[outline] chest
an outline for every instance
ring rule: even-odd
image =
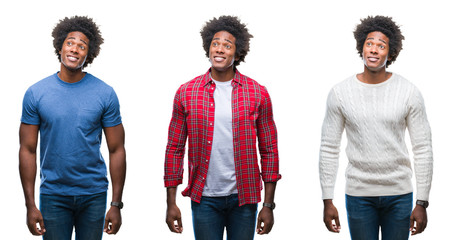
[[[206,85],[208,86],[191,91],[187,91],[183,98],[182,104],[184,108],[184,113],[188,119],[200,119],[214,117],[216,111],[231,111],[233,121],[241,119],[249,119],[254,120],[258,117],[259,109],[261,102],[261,92],[241,86],[234,86],[230,89],[225,89],[217,88],[213,85]]]
[[[58,123],[70,125],[91,125],[100,123],[105,108],[105,104],[101,97],[95,94],[87,92],[83,93],[67,90],[64,91],[56,92],[49,91],[38,99],[38,110],[41,121],[45,124],[54,124]]]
[[[368,123],[374,125],[396,125],[405,124],[406,118],[409,114],[408,97],[407,95],[385,89],[366,89],[362,90],[355,90],[357,91],[342,95],[341,102],[342,111],[348,125],[357,125],[361,123]]]

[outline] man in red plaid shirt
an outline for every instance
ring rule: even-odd
[[[178,89],[174,99],[173,111],[169,131],[165,159],[165,172],[164,181],[167,188],[167,214],[166,221],[170,230],[177,233],[182,233],[181,213],[176,204],[176,187],[183,182],[183,161],[185,149],[185,143],[188,137],[188,169],[189,174],[188,185],[181,195],[191,197],[192,203],[193,224],[196,240],[222,240],[225,226],[227,231],[228,239],[253,239],[255,229],[258,234],[266,234],[270,232],[274,222],[273,214],[276,183],[280,178],[276,128],[273,117],[271,100],[266,88],[239,72],[236,68],[244,59],[249,50],[249,40],[253,37],[243,23],[236,17],[223,16],[208,21],[201,31],[204,49],[212,65],[208,72],[184,84]],[[265,187],[265,196],[263,206],[258,216],[258,222],[256,226],[257,203],[261,201],[262,180]],[[259,145],[261,172],[259,166],[256,145],[257,138]]]

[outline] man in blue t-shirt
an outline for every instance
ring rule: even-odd
[[[126,158],[124,144],[124,131],[121,119],[118,99],[112,87],[90,74],[82,71],[99,53],[103,39],[97,26],[90,18],[77,16],[61,20],[52,32],[54,48],[61,64],[60,71],[32,85],[24,95],[20,132],[19,169],[27,210],[27,225],[32,235],[42,235],[45,240],[71,240],[74,226],[77,239],[101,239],[103,231],[109,234],[117,233],[121,225],[122,195],[126,172]],[[113,191],[111,206],[105,217],[108,183],[106,165],[100,150],[103,129],[109,150],[110,169]],[[34,192],[36,173],[36,154],[39,132],[40,138],[40,210],[36,207]]]

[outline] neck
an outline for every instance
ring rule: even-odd
[[[233,66],[231,66],[231,67],[224,71],[219,71],[212,67],[211,70],[211,77],[217,81],[223,82],[231,80],[234,77],[235,73]]]
[[[62,63],[61,65],[60,71],[58,74],[59,77],[62,81],[70,83],[74,83],[80,81],[85,75],[81,68],[74,70],[70,70],[66,68]]]
[[[386,71],[385,67],[383,67],[380,69],[376,71],[373,71],[369,69],[365,66],[364,68],[364,72],[357,75],[358,80],[360,80],[362,82],[370,84],[378,84],[383,82],[389,79],[392,75],[392,73]]]

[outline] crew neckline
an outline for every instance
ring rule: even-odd
[[[83,73],[85,73],[84,77],[80,80],[76,82],[72,83],[66,82],[61,79],[58,75],[59,71],[54,74],[54,75],[58,83],[63,86],[71,87],[75,87],[82,83],[86,81],[86,80],[90,74],[86,72]]]
[[[231,83],[233,79],[226,81],[219,81],[212,78],[211,78],[214,83],[218,85],[226,85],[231,84]]]
[[[370,88],[383,86],[387,84],[388,84],[395,78],[396,74],[391,72],[392,73],[391,77],[384,81],[380,83],[375,84],[365,83],[359,80],[357,76],[359,74],[355,74],[353,78],[354,78],[355,82],[356,82],[362,86],[366,87],[370,87]]]

